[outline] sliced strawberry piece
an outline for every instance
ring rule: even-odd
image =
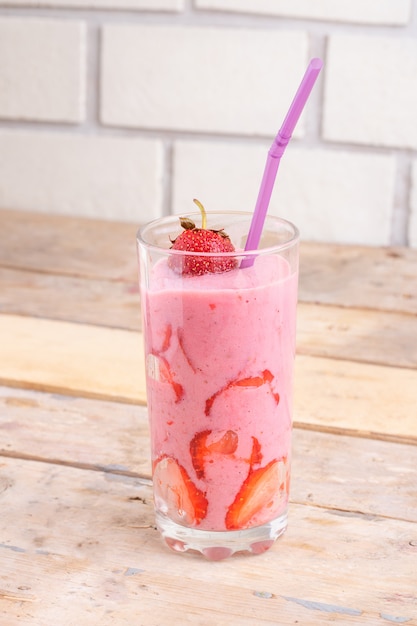
[[[186,360],[189,366],[193,371],[195,374],[197,370],[195,366],[191,360],[187,351],[185,348],[184,341],[184,329],[182,328],[178,328],[177,331],[178,344],[183,353]]]
[[[234,381],[230,384],[229,383],[228,387],[236,386],[251,387],[251,386],[255,387],[259,387],[264,384],[265,381],[264,381],[263,377],[259,376],[254,376],[256,377],[249,377],[242,379]]]
[[[253,386],[258,387],[266,383],[271,383],[275,376],[267,369],[262,371],[260,376],[247,377],[247,378],[236,380],[229,383],[229,386]]]
[[[172,387],[174,391],[176,398],[176,402],[179,402],[182,398],[184,394],[183,388],[181,384],[175,381],[168,362],[165,358],[159,356],[159,373],[160,381],[169,383]]]
[[[163,342],[160,353],[164,353],[170,346],[172,334],[172,328],[171,324],[168,324],[165,329]]]
[[[152,340],[152,345],[150,351],[151,353],[159,356],[164,353],[168,350],[171,344],[172,334],[172,324],[167,324],[159,331],[154,333]]]
[[[194,436],[190,443],[190,452],[193,466],[197,476],[200,479],[204,477],[205,469],[204,471],[205,462],[205,458],[208,452],[206,443],[207,439],[211,432],[210,430],[206,430],[198,433]]]
[[[184,390],[181,384],[175,380],[169,365],[167,359],[159,355],[152,353],[148,355],[147,362],[147,372],[149,377],[160,382],[164,382],[170,384],[174,391],[175,395],[175,402],[177,403],[181,401],[184,395]]]
[[[273,378],[274,380],[274,375],[272,374],[270,370],[266,369],[262,372],[262,375],[264,382],[272,382]]]
[[[231,430],[227,430],[220,439],[214,441],[208,445],[208,450],[214,453],[228,455],[232,454],[236,451],[238,443],[238,437],[237,433]]]
[[[205,465],[207,461],[207,457],[211,456],[215,454],[230,455],[236,451],[238,444],[238,435],[234,431],[229,430],[214,434],[214,440],[211,430],[206,430],[198,433],[194,436],[190,443],[190,452],[193,466],[196,472],[197,477],[201,479],[205,477]],[[208,443],[209,436],[213,440]]]
[[[266,466],[255,470],[251,470],[227,513],[225,521],[227,529],[234,530],[247,528],[265,523],[273,518],[279,512],[287,498],[286,482],[286,470],[284,461],[273,460]]]
[[[168,515],[180,523],[191,526],[200,524],[207,514],[208,502],[203,492],[197,488],[190,478],[184,467],[178,463],[176,459],[166,456],[159,459],[154,465],[153,478],[155,499],[157,506],[161,509],[166,511]]]
[[[271,385],[274,378],[274,376],[267,368],[261,372],[261,375],[235,379],[231,381],[224,387],[219,390],[206,400],[205,407],[205,413],[208,417],[214,402],[218,396],[229,389],[236,387],[260,387],[265,384]],[[272,393],[278,405],[279,399],[279,394]]]
[[[205,407],[205,415],[208,416],[209,416],[213,405],[216,398],[222,393],[223,389],[214,394],[209,398],[206,400]]]
[[[252,437],[253,442],[251,456],[249,460],[249,461],[250,468],[254,467],[253,466],[261,463],[263,456],[261,452],[261,446],[257,438],[253,436]]]

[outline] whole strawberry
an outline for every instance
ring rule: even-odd
[[[217,230],[206,229],[206,225],[207,219],[205,210],[203,206],[199,201],[194,199],[202,214],[202,228],[197,228],[194,222],[188,218],[180,218],[181,225],[184,230],[173,242],[171,249],[186,252],[200,252],[209,253],[234,252],[235,249],[229,237],[223,229]],[[185,255],[171,255],[169,259],[169,266],[175,271],[180,274],[187,275],[202,275],[208,273],[219,273],[229,271],[235,268],[237,265],[236,259],[232,257],[210,256],[199,256],[194,254],[189,256]]]

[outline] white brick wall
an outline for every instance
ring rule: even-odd
[[[209,208],[253,208],[269,146],[280,125],[310,57],[321,56],[326,64],[281,164],[269,210],[297,221],[304,239],[375,244],[417,244],[417,4],[409,0],[175,0],[0,0],[0,207],[35,210],[141,221],[172,212],[181,213],[197,195]]]
[[[161,214],[162,147],[161,141],[150,139],[84,136],[66,133],[9,131],[0,132],[0,206],[10,208],[135,221],[151,220]]]
[[[277,34],[270,30],[227,29],[150,26],[104,26],[102,72],[102,123],[119,126],[155,128],[250,135],[270,135],[288,106],[294,92],[307,64],[307,36],[296,31]],[[286,76],[286,90],[280,89],[279,76]],[[285,53],[292,48],[291,60]]]
[[[417,149],[417,40],[410,38],[369,37],[354,35],[335,35],[330,38],[326,59],[326,85],[324,103],[324,138],[334,141],[351,142],[369,145],[394,146]]]
[[[413,163],[412,170],[412,180],[411,203],[411,213],[410,220],[409,237],[409,241],[410,245],[417,248],[417,159],[415,159]]]
[[[85,99],[85,25],[77,21],[66,22],[54,20],[3,18],[0,23],[0,118],[45,121],[58,121],[74,123],[82,121],[84,117]]]

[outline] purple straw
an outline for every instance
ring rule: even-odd
[[[320,58],[313,58],[310,62],[282,125],[269,150],[262,180],[253,216],[246,243],[245,250],[256,250],[258,247],[276,176],[281,158],[291,138],[292,134],[305,105],[323,64]],[[252,265],[255,257],[245,257],[239,267],[244,268]]]

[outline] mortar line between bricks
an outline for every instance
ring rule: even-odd
[[[168,140],[172,141],[223,142],[230,144],[243,144],[247,146],[264,146],[267,150],[274,136],[272,132],[269,137],[263,136],[229,134],[217,132],[206,132],[199,130],[183,130],[143,128],[104,125],[89,122],[78,124],[28,120],[28,121],[0,119],[0,130],[10,131],[15,130],[23,132],[44,135],[46,131],[52,134],[67,134],[73,136],[80,136],[137,139],[152,139],[161,141]],[[362,144],[344,141],[324,139],[321,136],[313,143],[307,141],[307,136],[291,138],[291,146],[309,149],[339,150],[357,153],[390,155],[394,153],[408,153],[412,159],[417,155],[417,147],[414,149],[409,147]]]
[[[414,27],[413,15],[407,24],[389,24],[357,23],[350,21],[342,21],[335,19],[321,19],[281,15],[269,15],[252,13],[198,9],[186,4],[186,10],[182,11],[158,10],[137,10],[118,8],[99,8],[95,9],[78,7],[19,6],[0,7],[0,16],[10,17],[37,18],[86,21],[100,25],[113,24],[138,25],[142,24],[153,25],[194,26],[208,27],[241,28],[281,30],[304,31],[317,34],[334,33],[344,33],[387,36],[403,38],[404,34],[409,35],[415,32]]]
[[[412,156],[411,152],[403,151],[396,154],[396,174],[394,184],[394,192],[391,221],[390,245],[396,246],[399,245],[409,245],[408,235],[411,212],[412,160]]]
[[[86,114],[85,125],[89,127],[90,125],[94,128],[99,125],[100,91],[100,29],[94,25],[88,24],[87,31],[86,66],[85,76],[86,86],[85,85],[86,99]]]
[[[174,159],[173,150],[174,150],[173,141],[165,141],[163,148],[162,183],[161,181],[162,189],[162,216],[167,216],[172,213],[173,203],[173,180],[174,176],[173,173]]]
[[[311,93],[306,112],[306,133],[305,142],[317,145],[321,143],[321,134],[323,110],[323,95],[325,80],[325,67],[324,67],[312,93]],[[309,39],[309,53],[308,58],[320,57],[325,63],[325,53],[326,41],[324,37],[310,34]]]

